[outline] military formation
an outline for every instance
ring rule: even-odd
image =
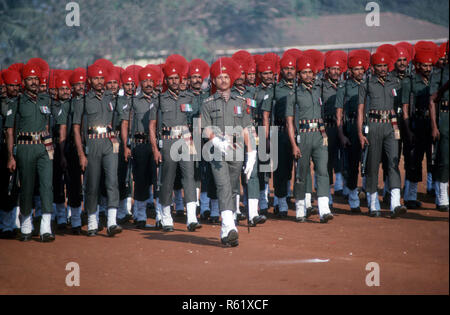
[[[170,55],[163,64],[122,68],[105,59],[96,60],[93,64],[71,70],[51,69],[45,60],[33,57],[25,64],[17,63],[1,70],[0,237],[28,241],[37,236],[43,242],[54,242],[56,231],[94,237],[103,229],[110,238],[123,232],[122,225],[132,223],[137,229],[156,229],[166,232],[174,231],[174,216],[186,219],[186,229],[193,233],[205,224],[221,224],[220,241],[226,246],[239,246],[238,226],[244,221],[249,228],[265,223],[269,219],[270,179],[273,184],[273,214],[280,218],[288,217],[289,202],[294,198],[296,222],[309,222],[309,217],[317,213],[321,224],[333,219],[333,197],[345,197],[353,214],[362,214],[361,199],[366,199],[369,217],[380,217],[379,170],[382,165],[383,194],[381,202],[390,205],[390,218],[402,217],[409,209],[421,208],[417,186],[426,180],[427,194],[434,196],[437,211],[448,212],[449,137],[448,42],[439,46],[430,41],[419,41],[415,45],[405,42],[382,45],[375,50],[327,51],[288,49],[281,57],[274,53],[254,55],[242,50],[229,57],[218,58],[211,65],[199,58],[189,62],[181,55]],[[400,160],[403,155],[405,175],[403,183],[400,173]],[[426,158],[426,178],[422,178],[423,159]],[[149,215],[155,216],[155,225],[147,224]]]

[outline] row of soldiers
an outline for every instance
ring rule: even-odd
[[[280,57],[272,52],[263,56],[240,51],[230,57],[220,58],[211,65],[197,58],[189,62],[180,55],[170,55],[163,65],[131,66],[123,69],[104,59],[99,59],[90,66],[73,70],[51,70],[43,59],[33,58],[25,64],[15,64],[2,72],[2,162],[1,169],[2,203],[1,221],[3,233],[10,233],[20,225],[20,240],[27,241],[36,233],[44,243],[55,240],[52,219],[61,227],[67,223],[66,200],[70,214],[70,222],[73,234],[81,234],[83,213],[87,223],[87,236],[95,236],[105,226],[109,237],[122,232],[121,225],[133,216],[137,228],[147,228],[147,205],[155,202],[156,226],[166,232],[173,231],[172,204],[175,196],[177,214],[183,214],[186,205],[187,230],[192,232],[202,227],[197,216],[198,208],[202,220],[221,224],[221,242],[230,246],[238,246],[238,222],[246,217],[239,209],[242,184],[249,227],[265,223],[268,213],[269,180],[273,174],[274,214],[287,218],[289,196],[293,182],[297,222],[305,222],[313,212],[312,199],[313,186],[316,191],[320,223],[333,220],[331,187],[334,183],[334,195],[346,194],[352,212],[361,213],[358,185],[360,167],[371,217],[380,217],[378,190],[378,167],[383,164],[386,198],[390,200],[391,217],[395,218],[421,205],[417,198],[417,184],[422,181],[422,161],[426,153],[433,179],[438,210],[448,212],[448,43],[438,47],[435,43],[422,41],[413,46],[404,42],[394,45],[381,45],[373,55],[366,50],[319,52],[290,49]],[[406,176],[404,191],[405,206],[401,204],[399,160],[403,148]],[[33,208],[42,208],[34,213],[36,225],[33,221]]]

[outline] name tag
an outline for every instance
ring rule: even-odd
[[[234,114],[239,115],[243,114],[242,113],[242,107],[240,106],[234,106]]]
[[[48,106],[40,106],[40,109],[41,113],[46,114],[50,114],[51,112]]]
[[[193,111],[192,106],[191,104],[181,104],[181,111],[184,112],[191,112]]]

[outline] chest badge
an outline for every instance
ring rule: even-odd
[[[250,107],[256,108],[257,107],[256,100],[250,99],[252,98],[247,98],[246,101],[247,105]]]
[[[40,110],[42,114],[49,114],[51,113],[49,107],[45,105],[46,106],[40,106]]]
[[[192,106],[191,104],[181,104],[181,111],[184,112],[191,112],[193,111]]]
[[[243,114],[242,113],[242,107],[240,106],[234,106],[234,114],[239,115]]]

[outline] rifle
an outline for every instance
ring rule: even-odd
[[[368,146],[367,142],[364,146],[364,147],[361,154],[361,177],[365,177],[366,175],[367,161],[369,144]],[[365,118],[366,123],[364,124],[363,125],[363,133],[366,138],[368,135],[367,128],[368,130],[367,119],[367,113],[366,115],[366,120]]]
[[[8,191],[8,197],[12,197],[16,190],[17,192],[19,191],[15,189],[19,187],[19,182],[18,169],[16,165],[16,168],[14,172],[9,176]],[[16,141],[16,137],[14,134],[13,155],[15,160],[17,161],[16,156],[17,150]],[[17,98],[17,109],[16,113],[19,112],[20,104],[20,93]],[[14,131],[15,133],[15,127],[17,123],[17,119],[15,119],[15,124],[13,133]]]
[[[156,133],[159,150],[163,149],[163,142],[161,136],[161,132],[162,116],[160,108],[160,99],[161,93],[158,93],[158,99],[157,120],[157,129]],[[161,163],[157,163],[159,164],[156,167],[157,172],[157,176],[156,189],[155,190],[157,194],[157,197],[159,197],[159,193],[162,185],[162,172]]]
[[[297,88],[298,84],[297,80],[297,76],[294,81],[295,105],[294,103],[294,119],[295,133],[295,137],[297,145],[301,144],[300,143],[300,139],[301,139],[299,131],[299,120],[297,108],[298,107]],[[300,164],[296,158],[295,165],[295,177],[296,183],[300,183]]]
[[[131,156],[129,158],[128,162],[126,175],[125,180],[125,186],[128,192],[132,185],[132,170],[133,152],[135,144],[135,141],[131,140],[134,135],[135,126],[133,125],[133,121],[134,99],[134,91],[131,98],[131,104],[129,116],[128,134],[127,141],[127,147],[130,148],[131,152]]]
[[[86,105],[87,89],[87,82],[88,84],[87,80],[84,87],[83,104],[83,109],[82,130],[83,135],[82,140],[84,143],[84,147],[85,155],[87,156],[89,153],[89,149],[87,145],[88,130],[87,117],[87,115],[83,113],[86,109]],[[88,64],[86,64],[86,75],[88,75]]]

